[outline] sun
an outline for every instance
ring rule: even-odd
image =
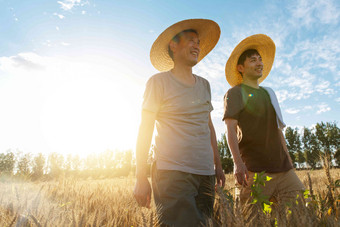
[[[71,76],[65,80],[61,80],[54,85],[45,98],[41,118],[41,129],[45,142],[50,149],[61,154],[74,154],[85,155],[102,152],[108,149],[118,150],[134,149],[138,127],[138,120],[140,109],[140,105],[137,100],[141,99],[141,96],[130,82],[118,77],[104,77],[89,75],[88,76],[80,75],[78,76]]]

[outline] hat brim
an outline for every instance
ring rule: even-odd
[[[243,52],[249,49],[256,49],[260,55],[262,59],[263,65],[262,77],[259,78],[259,83],[263,82],[270,72],[274,61],[275,55],[275,51],[276,49],[275,44],[271,38],[263,34],[257,34],[248,37],[243,40],[235,47],[228,60],[226,64],[225,71],[226,78],[228,82],[232,87],[242,83],[243,79],[241,75],[237,69],[237,63],[240,56]]]
[[[201,60],[214,48],[218,41],[220,36],[220,29],[219,25],[215,22],[211,20],[205,19],[191,19],[187,20],[184,20],[174,24],[161,33],[153,44],[151,48],[150,55],[150,59],[152,64],[157,70],[162,71],[168,71],[174,67],[174,63],[170,56],[168,52],[168,46],[173,37],[179,33],[185,30],[192,29],[197,31],[200,41],[200,47],[201,51],[198,57],[198,62]]]

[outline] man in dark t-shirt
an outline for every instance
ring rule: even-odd
[[[236,195],[240,200],[243,205],[249,200],[251,200],[251,187],[255,173],[263,172],[272,179],[266,183],[263,189],[263,194],[269,197],[271,201],[282,201],[286,202],[295,198],[297,193],[305,188],[295,173],[291,160],[289,156],[283,135],[282,130],[285,126],[277,99],[273,90],[267,87],[262,87],[258,85],[266,78],[269,73],[273,63],[275,55],[275,44],[267,35],[257,34],[249,37],[243,40],[234,50],[228,60],[226,67],[226,77],[228,82],[232,87],[226,94],[224,98],[224,114],[223,118],[227,128],[228,145],[233,155],[234,165],[234,172],[237,184],[236,191]]]

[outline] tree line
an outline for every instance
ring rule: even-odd
[[[34,155],[16,150],[16,151],[9,149],[4,153],[0,153],[0,179],[6,179],[9,177],[14,178],[36,180],[48,180],[57,178],[61,176],[70,176],[85,179],[91,177],[95,179],[113,177],[126,176],[132,171],[132,150],[122,151],[115,150],[115,151],[110,150],[97,154],[88,155],[86,158],[82,158],[78,155],[69,154],[65,157],[58,153],[54,152],[46,156],[41,153]]]
[[[322,166],[322,161],[325,156],[327,161],[328,160],[331,166],[340,166],[340,130],[335,122],[320,122],[310,129],[305,127],[299,132],[298,128],[287,127],[284,132],[287,146],[290,157],[293,163],[295,168],[304,168],[315,169]],[[218,148],[219,150],[223,168],[226,173],[229,173],[233,171],[233,164],[232,155],[227,144],[227,139],[225,134],[222,134],[221,139],[218,140]]]
[[[86,178],[91,177],[96,179],[113,177],[126,176],[135,171],[135,160],[132,154],[132,150],[122,151],[114,150],[116,151],[108,150],[101,153],[88,155],[86,158],[82,158],[78,155],[69,154],[65,157],[58,153],[52,153],[46,156],[41,153],[35,155],[9,149],[4,153],[0,153],[0,177],[5,177],[9,176],[34,180],[41,179],[54,179],[63,176],[71,176],[81,178]],[[322,159],[319,157],[326,157],[332,166],[340,166],[340,130],[335,122],[330,122],[324,123],[318,123],[311,129],[304,127],[301,132],[296,128],[287,127],[285,131],[285,137],[289,154],[296,168],[306,168],[315,169],[322,166]],[[233,172],[233,162],[232,155],[227,144],[226,134],[222,134],[221,138],[217,142],[223,169],[227,173]],[[152,161],[152,154],[155,148],[151,147],[149,166]]]

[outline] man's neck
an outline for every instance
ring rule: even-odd
[[[176,79],[185,84],[190,85],[194,85],[195,83],[195,78],[192,73],[192,67],[188,66],[181,66],[175,65],[173,69],[171,70],[172,74],[176,77]]]
[[[244,84],[251,87],[258,89],[259,88],[259,84],[258,79],[253,80],[245,79],[244,77],[243,84]]]

